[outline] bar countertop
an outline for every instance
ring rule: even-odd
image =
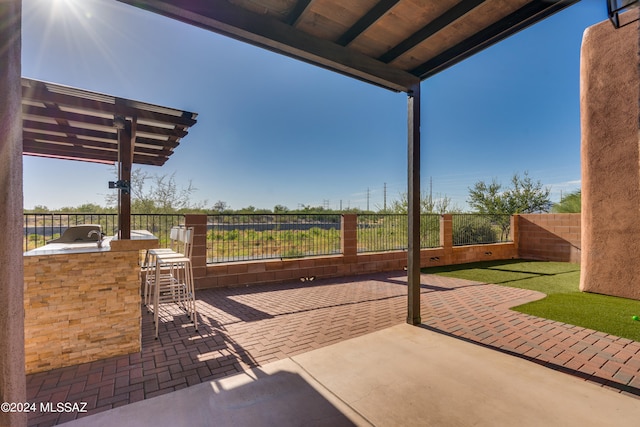
[[[117,236],[107,237],[103,239],[102,247],[98,249],[97,242],[67,243],[52,243],[24,252],[24,256],[49,255],[77,254],[82,253],[97,253],[113,251],[130,250],[140,250],[158,247],[158,238],[146,230],[131,230],[131,240],[120,240]]]

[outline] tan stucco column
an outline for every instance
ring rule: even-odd
[[[21,78],[21,0],[0,0],[0,71],[0,228],[2,236],[0,242],[0,402],[26,402],[26,394],[24,354],[23,266],[22,245],[22,213],[23,209],[22,160]],[[0,426],[26,426],[27,422],[26,414],[16,413],[7,413],[0,411]]]
[[[591,292],[640,299],[640,140],[639,136],[640,110],[640,63],[639,22],[615,30],[608,20],[587,29],[584,34],[581,55],[581,99],[582,163],[581,290]]]

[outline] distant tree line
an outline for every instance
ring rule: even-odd
[[[257,208],[251,205],[240,209],[233,209],[225,202],[220,200],[207,208],[207,202],[197,203],[192,202],[193,193],[197,190],[190,180],[185,188],[177,185],[174,174],[152,175],[139,169],[133,169],[131,183],[132,213],[209,213],[232,214],[277,214],[288,213],[297,214],[372,213],[385,213],[406,214],[408,210],[407,193],[403,193],[386,208],[379,208],[375,211],[367,211],[356,208],[338,210],[328,209],[322,206],[303,205],[294,210],[278,203],[271,209]],[[482,180],[476,182],[469,190],[467,202],[474,212],[488,215],[546,212],[580,212],[580,191],[568,194],[560,203],[554,205],[549,199],[550,188],[544,187],[540,181],[534,181],[526,171],[522,177],[517,173],[513,175],[509,186],[505,187],[495,179],[488,183]],[[435,197],[422,193],[420,200],[420,212],[426,214],[463,213],[462,209],[454,203],[450,197],[439,194]],[[75,207],[65,207],[55,212],[100,213],[117,213],[117,192],[106,196],[106,206],[88,203]],[[29,210],[25,213],[39,213],[51,211],[45,206],[39,205]]]

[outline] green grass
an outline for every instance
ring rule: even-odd
[[[634,321],[632,316],[636,315],[640,316],[640,301],[622,298],[589,293],[579,291],[580,265],[557,262],[546,262],[509,260],[475,263],[422,269],[423,273],[439,275],[538,291],[548,295],[544,299],[519,306],[512,309],[519,312],[595,330],[640,342],[640,321]]]

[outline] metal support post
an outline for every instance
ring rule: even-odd
[[[420,86],[418,82],[408,93],[408,262],[407,266],[408,282],[408,305],[407,324],[416,325],[421,324],[420,301],[420,116]]]

